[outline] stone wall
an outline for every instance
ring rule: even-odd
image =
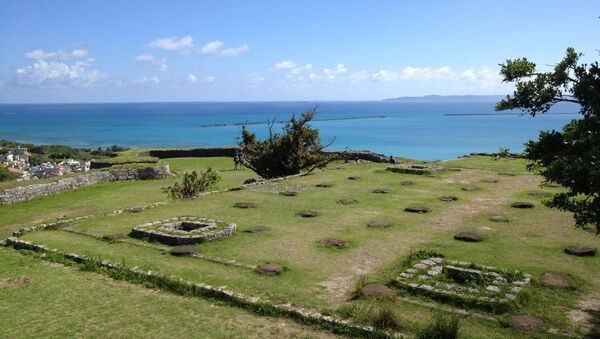
[[[102,183],[121,181],[161,179],[169,177],[170,173],[168,164],[163,165],[140,168],[106,170],[64,178],[54,182],[29,185],[7,189],[0,190],[0,205],[10,204],[22,201],[29,200],[52,194],[73,190],[92,185]]]

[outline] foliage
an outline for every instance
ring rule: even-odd
[[[460,321],[457,315],[448,315],[440,312],[435,314],[432,323],[418,331],[415,337],[417,339],[451,339],[458,338],[459,334],[460,326]]]
[[[516,88],[512,96],[508,96],[496,106],[496,110],[520,109],[533,116],[547,112],[554,104],[563,102],[579,104],[581,118],[573,120],[560,131],[542,131],[537,141],[526,142],[526,156],[531,162],[528,166],[529,170],[539,172],[547,181],[556,182],[566,187],[568,191],[557,194],[547,202],[548,206],[573,213],[577,226],[582,227],[588,224],[594,225],[600,233],[600,167],[598,163],[600,159],[600,68],[597,61],[589,65],[580,63],[581,54],[575,52],[574,48],[568,48],[564,59],[556,65],[552,71],[541,73],[536,71],[536,65],[525,58],[510,60],[501,65],[501,74],[506,82],[515,82]]]
[[[499,151],[498,152],[497,156],[501,158],[506,158],[510,156],[510,149],[507,147],[500,147]]]
[[[195,198],[202,192],[214,187],[222,179],[216,171],[209,167],[207,170],[198,172],[194,171],[190,173],[184,173],[182,183],[175,183],[173,186],[163,187],[163,192],[167,193],[172,199],[190,199]]]
[[[325,146],[320,143],[319,132],[308,125],[315,115],[316,109],[301,113],[299,118],[293,115],[288,123],[284,126],[282,134],[273,133],[274,120],[269,123],[269,137],[262,141],[257,141],[255,134],[248,131],[244,125],[242,132],[242,139],[240,143],[245,159],[245,165],[264,178],[273,178],[297,174],[303,171],[311,172],[315,169],[324,167],[335,158],[321,153]]]
[[[374,315],[372,323],[375,327],[379,328],[388,329],[396,329],[400,327],[398,320],[398,316],[396,311],[392,305],[386,304],[377,309]]]
[[[83,148],[83,149],[60,145],[37,145],[25,143],[19,143],[6,140],[0,140],[0,153],[4,153],[10,148],[14,148],[18,147],[27,148],[32,154],[32,162],[35,164],[51,161],[58,161],[70,158],[81,160],[90,160],[94,158],[100,158],[113,157],[117,156],[117,153],[128,149],[126,148],[115,145],[109,147],[103,148],[100,147],[94,150]]]
[[[0,166],[0,182],[9,181],[16,179],[17,179],[18,176],[16,174],[12,173],[6,168],[2,166]]]

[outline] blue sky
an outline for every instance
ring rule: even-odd
[[[600,0],[545,1],[349,1],[99,1],[14,1],[0,0],[0,102],[112,102],[135,101],[238,101],[285,100],[374,100],[399,96],[438,94],[506,94],[511,88],[499,80],[497,65],[506,59],[526,56],[542,67],[558,62],[569,45],[586,54],[586,61],[598,60],[600,45]]]

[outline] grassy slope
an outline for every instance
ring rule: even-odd
[[[449,258],[526,271],[538,276],[545,271],[569,272],[581,286],[577,292],[562,292],[536,287],[520,312],[541,315],[550,327],[571,329],[565,314],[587,293],[600,290],[598,258],[575,258],[564,255],[561,248],[572,243],[597,247],[597,237],[573,228],[571,216],[541,206],[541,199],[528,196],[527,191],[538,190],[539,178],[526,174],[523,160],[492,160],[480,157],[443,162],[447,165],[465,168],[462,172],[447,172],[436,178],[422,177],[385,172],[382,164],[351,164],[349,168],[319,172],[314,175],[285,181],[276,186],[212,195],[191,201],[175,202],[139,213],[117,216],[101,216],[111,210],[165,199],[158,188],[176,180],[105,184],[38,200],[0,207],[0,236],[4,237],[14,228],[65,214],[70,215],[96,214],[96,219],[80,223],[76,227],[100,234],[126,233],[136,224],[181,215],[199,215],[235,222],[241,230],[252,225],[265,225],[271,228],[269,232],[258,234],[238,233],[229,239],[201,245],[203,253],[256,264],[268,261],[282,264],[291,269],[279,277],[260,277],[245,269],[230,267],[188,258],[172,258],[154,250],[123,244],[108,244],[89,238],[60,231],[33,233],[24,238],[65,250],[101,257],[216,285],[225,285],[237,291],[330,311],[347,303],[347,293],[360,275],[368,273],[371,279],[385,282],[398,273],[398,263],[415,248],[431,248],[443,253]],[[221,187],[238,185],[252,175],[250,171],[231,171],[231,159],[211,158],[207,159],[167,159],[173,171],[178,172],[209,166],[219,169],[224,179]],[[417,306],[395,303],[404,331],[411,332],[428,321],[432,312]],[[516,336],[513,332],[490,323],[470,320],[465,322],[465,331],[474,337]],[[471,230],[484,234],[486,241],[476,244],[468,244],[452,240],[453,233]],[[325,237],[339,237],[350,241],[350,247],[342,251],[322,248],[317,242]],[[402,212],[403,207],[424,204],[434,211],[428,215],[415,215]],[[367,222],[379,218],[389,219],[394,225],[386,230],[365,228]],[[527,200],[537,202],[534,210],[517,210],[509,207],[510,201]],[[300,209],[312,209],[322,213],[316,219],[301,219],[293,214]],[[242,210],[231,207],[237,201],[251,201],[257,203],[257,209]],[[271,191],[300,188],[301,192],[297,197],[282,197]],[[488,217],[495,214],[507,215],[513,222],[498,224],[489,222]],[[441,203],[436,197],[451,193],[460,197],[457,203]],[[360,200],[357,205],[346,206],[335,203],[344,197]],[[389,187],[392,193],[382,195],[370,193],[375,187]],[[481,191],[466,192],[459,189],[466,184],[481,186]],[[333,188],[317,189],[313,185],[324,182],[333,183]],[[499,183],[482,183],[482,178],[497,178]],[[498,176],[503,171],[518,173],[516,177]],[[403,180],[415,181],[413,186],[400,185]],[[362,180],[351,181],[346,178],[358,174]]]

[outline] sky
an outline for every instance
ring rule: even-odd
[[[222,0],[216,1],[54,0],[50,1],[0,0],[0,103],[184,101],[219,101],[376,100],[399,96],[485,94],[508,94],[512,86],[501,82],[498,64],[512,58],[527,57],[544,70],[560,60],[569,46],[584,54],[584,61],[589,62],[600,59],[600,0],[542,1],[535,0],[503,1],[482,0],[362,1],[355,0],[301,1]]]

